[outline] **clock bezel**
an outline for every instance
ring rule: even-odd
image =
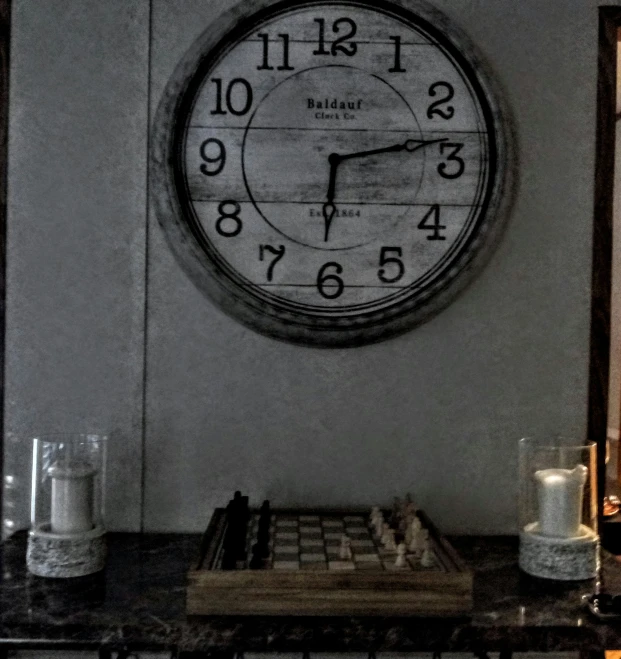
[[[405,332],[430,319],[451,303],[485,266],[506,225],[515,190],[515,143],[509,109],[495,80],[467,36],[436,9],[420,1],[386,0],[256,0],[233,8],[210,26],[195,42],[178,65],[166,88],[155,118],[151,154],[151,181],[156,214],[169,245],[181,266],[196,285],[227,314],[265,335],[298,344],[320,347],[351,347],[380,341]],[[211,249],[200,224],[193,216],[182,163],[186,127],[198,92],[206,75],[235,46],[267,20],[300,8],[332,5],[361,7],[393,16],[398,20],[418,26],[446,49],[476,94],[495,152],[495,164],[486,195],[486,211],[479,213],[475,228],[457,256],[442,270],[424,296],[416,293],[397,303],[378,311],[339,318],[292,312],[260,298]]]

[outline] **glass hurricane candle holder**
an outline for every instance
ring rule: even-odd
[[[522,570],[534,576],[562,580],[580,580],[596,577],[599,567],[599,541],[597,525],[597,465],[596,444],[591,442],[585,444],[573,439],[557,437],[553,438],[523,438],[519,444],[519,509],[520,547],[519,564]]]
[[[99,434],[58,434],[37,436],[33,440],[31,507],[31,525],[28,542],[27,563],[29,571],[39,576],[52,577],[72,577],[88,575],[103,569],[105,561],[105,532],[103,522],[103,506],[105,486],[106,452],[107,437]]]

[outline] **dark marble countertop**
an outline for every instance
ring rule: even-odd
[[[185,651],[214,651],[225,650],[263,652],[292,651],[338,652],[401,651],[544,651],[581,650],[588,653],[621,648],[621,621],[605,624],[596,619],[581,605],[581,595],[594,592],[596,581],[572,583],[549,582],[528,577],[517,568],[517,539],[508,537],[462,537],[450,539],[464,560],[475,570],[474,607],[471,617],[458,619],[435,618],[267,617],[216,617],[188,619],[185,613],[185,575],[197,556],[200,537],[195,535],[133,534],[109,534],[109,563],[101,575],[67,580],[49,580],[28,575],[25,565],[26,534],[18,534],[1,546],[0,617],[0,643],[34,647],[129,647],[135,649],[179,649]],[[621,592],[621,565],[610,555],[604,556],[600,582],[604,591]]]

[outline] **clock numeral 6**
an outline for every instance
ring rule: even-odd
[[[235,78],[229,84],[226,90],[225,101],[228,112],[236,116],[243,116],[249,112],[253,103],[253,91],[249,82],[242,78]],[[216,86],[216,109],[210,113],[213,115],[225,115],[228,113],[223,108],[223,81],[219,78],[215,78],[211,80]],[[236,89],[242,90],[236,93]]]
[[[438,172],[443,178],[450,179],[455,179],[460,177],[463,173],[465,169],[465,163],[463,159],[457,155],[464,147],[464,143],[458,143],[442,142],[440,145],[440,152],[442,156],[446,150],[450,150],[448,155],[444,156],[447,162],[455,163],[453,170],[449,170],[449,167],[445,161],[438,166]]]
[[[343,270],[342,266],[338,263],[334,262],[328,262],[320,270],[317,279],[317,287],[320,294],[327,299],[335,299],[341,296],[345,287],[343,280],[338,275],[342,274]],[[334,269],[337,274],[326,274],[327,269]]]
[[[339,52],[351,57],[357,53],[357,43],[350,43],[343,43],[353,38],[357,32],[357,25],[351,18],[341,18],[334,21],[332,28],[335,34],[339,34],[342,25],[349,26],[349,32],[336,39],[332,44],[330,50],[326,49],[325,34],[325,19],[319,18],[314,20],[319,26],[319,46],[317,50],[313,51],[313,55],[328,55],[337,56]]]
[[[431,85],[429,89],[429,96],[433,97],[437,95],[438,90],[444,89],[446,95],[431,104],[427,111],[427,117],[431,120],[434,116],[438,116],[443,119],[450,120],[454,115],[455,110],[453,106],[447,106],[444,110],[440,107],[454,98],[454,90],[453,86],[446,82],[440,81]]]
[[[259,245],[259,261],[265,261],[265,253],[268,252],[276,257],[271,262],[268,268],[267,277],[268,282],[272,282],[274,269],[276,265],[285,255],[285,246],[283,245],[276,247],[269,245]]]
[[[418,225],[418,229],[432,231],[431,235],[427,236],[427,240],[446,240],[446,236],[442,236],[440,232],[446,229],[446,226],[440,224],[440,206],[436,203],[429,210]]]
[[[402,249],[397,247],[382,247],[380,254],[379,264],[380,268],[378,272],[378,278],[384,283],[394,283],[400,280],[403,276],[405,272],[405,267],[400,257],[402,257]],[[396,266],[396,274],[391,277],[387,276],[387,271],[383,266],[389,266],[387,265]],[[397,256],[390,256],[390,253],[393,253]]]
[[[218,211],[220,215],[215,225],[216,230],[222,237],[232,237],[236,236],[242,231],[243,225],[242,221],[239,215],[241,211],[241,206],[237,201],[231,200],[224,200],[219,204]],[[231,211],[226,209],[232,207]]]
[[[224,168],[226,161],[226,150],[224,144],[219,140],[215,138],[210,138],[202,142],[200,149],[200,158],[207,164],[200,164],[200,172],[207,176],[215,176],[221,173]],[[218,149],[218,155],[209,155],[209,147],[212,145],[217,145]],[[210,170],[208,166],[210,164],[216,165],[214,169]]]

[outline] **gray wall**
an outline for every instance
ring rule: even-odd
[[[526,434],[561,433],[583,437],[586,429],[598,4],[595,0],[440,0],[433,2],[467,31],[492,65],[514,111],[519,140],[521,186],[507,232],[485,271],[448,309],[420,328],[383,344],[349,350],[309,350],[263,338],[223,315],[188,280],[168,249],[146,199],[147,121],[179,57],[217,14],[234,3],[228,0],[153,0],[149,41],[149,0],[14,0],[9,186],[8,345],[6,419],[6,473],[19,481],[6,517],[17,526],[25,525],[30,435],[57,429],[107,429],[114,435],[110,453],[109,526],[117,529],[200,530],[214,505],[224,504],[235,488],[245,489],[255,502],[266,496],[278,505],[380,504],[408,490],[444,531],[500,533],[515,531],[517,439]]]

